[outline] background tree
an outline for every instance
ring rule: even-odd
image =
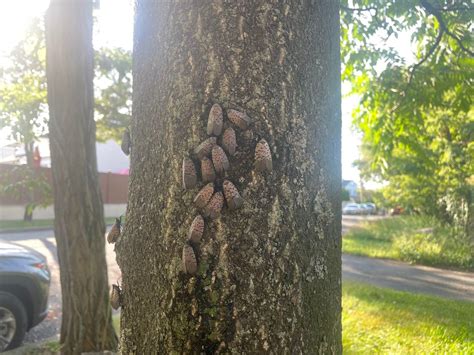
[[[340,211],[341,207],[339,21],[337,1],[282,1],[271,4],[262,0],[250,2],[162,2],[138,1],[136,9],[133,67],[134,71],[131,172],[127,218],[123,234],[116,247],[118,260],[123,276],[123,305],[121,315],[121,345],[123,353],[210,353],[217,352],[256,353],[341,353],[341,298]],[[190,224],[198,212],[191,206],[198,189],[184,192],[181,180],[181,163],[206,136],[206,121],[211,105],[218,102],[226,109],[237,108],[248,113],[255,123],[245,132],[236,128],[238,145],[236,156],[231,158],[227,178],[236,184],[245,201],[243,207],[235,212],[225,209],[218,219],[206,222],[205,234],[197,251],[199,266],[197,276],[191,277],[183,273],[181,255]],[[271,148],[274,169],[271,174],[257,174],[254,170],[254,149],[259,138],[266,138]]]
[[[9,176],[3,175],[1,181],[3,193],[17,196],[26,195],[29,201],[25,207],[24,220],[31,222],[35,206],[46,205],[50,202],[48,184],[38,183],[39,176],[34,173],[33,155],[35,142],[46,130],[47,107],[46,102],[46,81],[44,69],[45,61],[44,30],[40,20],[34,20],[29,28],[24,39],[17,44],[10,54],[10,63],[0,71],[0,127],[9,127],[9,136],[24,147],[27,166],[22,168],[23,174],[15,174],[16,180],[9,180]],[[35,197],[33,187],[39,190]],[[45,197],[39,200],[34,199],[41,196]]]
[[[342,35],[344,64],[343,79],[351,81],[353,92],[361,96],[361,104],[354,113],[355,124],[363,133],[363,153],[360,166],[365,176],[375,177],[390,182],[386,192],[405,206],[432,214],[445,221],[453,222],[467,232],[474,221],[473,209],[474,144],[474,119],[472,107],[474,73],[472,43],[472,1],[430,0],[417,0],[390,2],[371,0],[343,2],[342,11],[343,30]],[[391,39],[403,33],[411,35],[412,47],[416,49],[415,58],[413,62],[400,54],[400,48],[390,47]],[[381,43],[389,44],[381,47]]]
[[[45,62],[45,51],[44,28],[41,19],[34,19],[24,38],[15,47],[9,55],[10,60],[8,64],[0,70],[0,98],[0,124],[2,128],[7,128],[12,139],[24,147],[27,167],[19,168],[25,173],[15,174],[16,180],[10,180],[11,175],[3,175],[0,182],[2,193],[17,196],[27,194],[29,201],[25,207],[24,220],[32,220],[33,212],[37,206],[47,206],[52,199],[50,186],[35,171],[33,164],[34,143],[41,137],[47,137],[48,133],[47,124],[48,119]],[[96,78],[94,82],[96,91],[95,106],[95,116],[98,128],[97,133],[98,140],[103,141],[110,139],[118,140],[129,123],[131,115],[131,52],[120,48],[101,48],[95,52],[95,74]]]
[[[55,221],[55,235],[57,244],[61,277],[62,301],[61,348],[63,352],[77,354],[108,349],[115,349],[117,342],[112,323],[111,310],[109,303],[107,269],[105,257],[105,229],[102,204],[98,181],[95,142],[94,102],[93,89],[92,7],[91,1],[59,0],[52,0],[46,16],[47,74],[48,91],[50,144],[54,193]]]
[[[97,128],[97,135],[98,139],[104,141],[109,139],[120,140],[124,130],[130,124],[132,100],[132,56],[131,52],[121,48],[102,48],[95,53],[95,79],[94,81],[96,90],[95,105]]]

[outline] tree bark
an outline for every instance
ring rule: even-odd
[[[123,234],[117,245],[117,258],[123,274],[123,303],[121,317],[121,344],[123,353],[263,353],[286,354],[341,353],[341,281],[340,194],[341,182],[340,159],[340,75],[338,2],[330,0],[310,1],[283,0],[270,4],[265,0],[249,1],[198,1],[188,2],[138,1],[136,9],[133,68],[134,73],[131,168],[128,209]],[[238,147],[227,176],[237,187],[245,201],[241,209],[234,211],[224,210],[220,218],[213,221],[207,219],[203,238],[196,250],[199,265],[197,275],[192,277],[183,272],[181,253],[191,223],[197,213],[191,202],[199,189],[183,190],[181,179],[181,162],[206,136],[207,116],[213,103],[247,112],[254,121],[249,131],[236,128]],[[254,148],[261,137],[269,142],[273,158],[273,173],[259,174],[254,171]]]
[[[57,242],[60,270],[62,295],[62,321],[60,342],[64,353],[77,353],[117,348],[117,340],[113,328],[109,303],[107,269],[105,257],[105,228],[102,202],[99,188],[95,144],[95,123],[93,117],[93,60],[92,37],[92,2],[87,0],[82,1],[68,0],[52,0],[46,18],[48,100],[50,117],[49,125],[54,195],[55,221],[55,234]]]

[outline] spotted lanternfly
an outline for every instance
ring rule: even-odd
[[[223,192],[216,192],[212,197],[209,202],[205,208],[203,212],[206,217],[210,217],[211,219],[215,219],[219,216],[224,204],[224,197],[222,193]]]
[[[195,168],[193,161],[189,158],[184,157],[182,165],[182,175],[183,185],[185,189],[190,189],[195,187],[197,183],[197,176]]]
[[[234,184],[228,180],[224,180],[223,185],[223,189],[225,198],[229,209],[235,209],[240,208],[243,204],[243,200]]]
[[[197,271],[197,262],[195,254],[193,249],[191,245],[187,244],[183,245],[182,258],[184,270],[187,274],[194,275]]]
[[[128,128],[124,131],[122,138],[121,148],[124,154],[128,156],[130,154],[131,146],[131,141],[130,132]]]
[[[225,171],[229,169],[229,162],[227,157],[224,151],[220,146],[216,145],[212,148],[212,161],[214,165],[215,169],[215,170],[218,174],[222,174]]]
[[[199,146],[195,148],[194,152],[198,159],[200,159],[200,160],[205,157],[210,155],[211,152],[213,147],[217,144],[217,138],[215,137],[209,137],[209,138],[202,142]]]
[[[207,134],[209,135],[213,135],[218,136],[221,134],[223,126],[223,113],[222,109],[219,104],[214,104],[211,109],[209,113],[208,121],[207,126]]]
[[[190,227],[188,235],[188,239],[194,243],[199,243],[202,237],[204,230],[204,224],[205,226],[204,220],[202,216],[198,214],[194,219]]]
[[[120,286],[113,284],[110,296],[110,302],[113,309],[116,310],[122,305],[122,291],[120,287]]]
[[[207,205],[211,198],[214,192],[214,185],[213,183],[209,183],[202,188],[196,196],[194,200],[194,204],[199,208],[203,208]]]
[[[250,118],[247,114],[231,109],[227,111],[227,116],[231,122],[241,129],[243,130],[247,129],[251,122]]]
[[[235,132],[233,128],[229,127],[224,131],[222,141],[222,146],[229,155],[232,156],[235,154],[237,145]]]
[[[116,218],[116,220],[114,224],[109,232],[107,236],[107,240],[109,244],[111,243],[115,243],[118,239],[120,237],[121,231],[121,218]]]
[[[201,161],[201,171],[203,182],[213,182],[215,179],[215,172],[213,164],[211,160],[206,157],[204,157]]]
[[[266,171],[271,172],[273,167],[272,162],[272,158],[269,146],[265,139],[261,139],[256,145],[255,154],[255,168],[257,172],[261,172]]]

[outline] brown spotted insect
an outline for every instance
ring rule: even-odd
[[[212,106],[210,111],[209,114],[207,126],[207,134],[209,135],[213,135],[218,136],[221,134],[223,126],[223,113],[222,109],[220,105],[216,103]]]
[[[209,138],[202,142],[199,146],[195,148],[194,152],[198,159],[200,160],[204,158],[205,157],[210,155],[213,147],[217,144],[217,138],[215,137],[209,137]]]
[[[229,209],[236,209],[240,208],[243,204],[243,200],[234,184],[228,180],[224,180],[223,185],[223,189],[226,202]]]
[[[212,197],[209,202],[206,206],[203,212],[203,213],[206,217],[210,217],[212,219],[216,219],[220,214],[224,204],[224,197],[222,193],[223,192],[216,192]]]
[[[122,138],[121,147],[121,148],[124,154],[128,156],[130,154],[131,148],[131,141],[130,132],[128,128],[124,131]]]
[[[265,172],[263,171],[271,172],[273,168],[271,151],[267,142],[265,139],[261,139],[256,145],[255,154],[255,168],[257,172]]]
[[[212,182],[215,180],[216,176],[214,168],[212,161],[209,158],[205,157],[201,160],[201,173],[203,182]]]
[[[227,170],[229,169],[229,161],[224,151],[220,146],[217,145],[212,148],[212,160],[216,173],[221,174],[222,174]]]
[[[222,146],[227,153],[231,156],[235,154],[237,146],[236,137],[235,131],[231,126],[224,131],[222,139]]]
[[[198,214],[194,219],[190,227],[188,235],[188,240],[189,240],[194,243],[199,243],[203,235],[204,231],[205,222],[202,216]]]
[[[122,290],[119,285],[117,285],[113,284],[110,296],[110,303],[113,309],[116,310],[120,307],[122,306]]]
[[[197,183],[197,176],[195,168],[194,163],[190,158],[185,157],[184,159],[183,157],[182,170],[182,177],[183,185],[185,189],[190,189],[195,187]]]
[[[232,123],[238,127],[243,130],[246,130],[249,126],[251,122],[251,121],[250,117],[246,114],[237,110],[229,109],[227,112],[227,116]]]
[[[115,222],[108,234],[107,236],[107,240],[109,244],[111,244],[116,243],[121,233],[121,216],[120,218],[116,218]]]
[[[190,275],[192,275],[196,274],[197,270],[197,260],[192,246],[188,244],[183,245],[182,257],[183,267],[185,272]]]
[[[204,208],[208,203],[212,197],[214,193],[214,183],[210,183],[206,185],[199,191],[194,200],[194,204],[199,208]]]

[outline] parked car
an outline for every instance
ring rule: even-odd
[[[0,352],[12,349],[21,345],[26,332],[38,324],[48,315],[48,300],[50,280],[50,272],[45,257],[34,250],[14,244],[0,242]]]
[[[376,213],[376,205],[373,203],[364,203],[359,206],[361,206],[363,210],[363,214],[366,214],[371,215]]]
[[[361,214],[362,210],[360,206],[359,205],[354,203],[350,203],[345,206],[342,211],[343,214],[352,215],[357,215]]]

